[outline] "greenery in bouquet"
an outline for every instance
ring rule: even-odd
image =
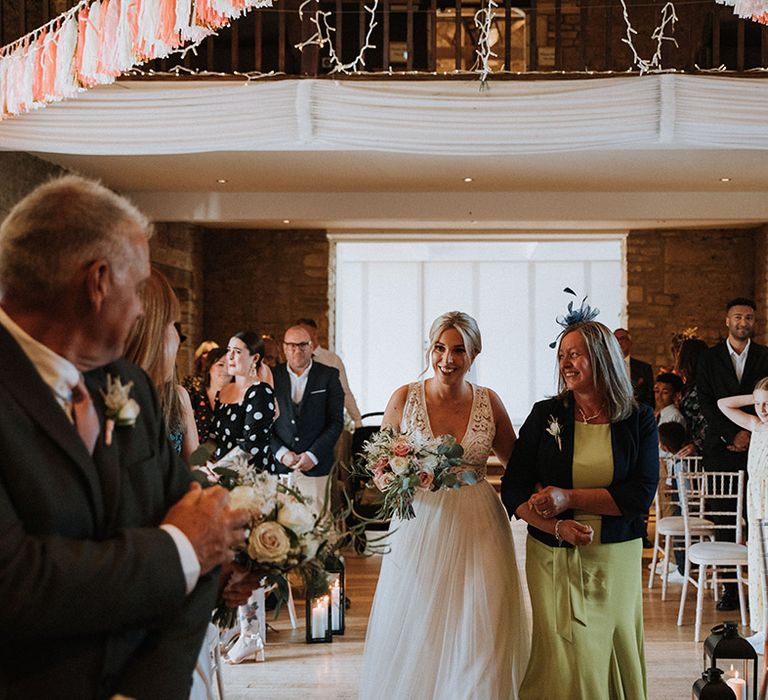
[[[194,473],[196,479],[205,485],[218,484],[230,490],[230,506],[250,512],[250,524],[245,541],[235,548],[234,562],[263,580],[266,587],[274,585],[278,606],[287,600],[289,591],[287,576],[293,572],[300,575],[310,594],[324,590],[328,581],[325,565],[346,542],[347,534],[337,529],[335,517],[326,508],[318,514],[308,499],[278,476],[257,470],[248,463],[248,454],[234,450],[215,464],[198,468]],[[237,612],[220,601],[214,613],[214,621],[222,627],[231,627],[235,622]]]
[[[454,489],[477,482],[476,472],[463,467],[463,448],[452,435],[445,435],[430,439],[419,433],[405,435],[392,428],[385,428],[373,435],[363,446],[362,458],[354,467],[356,474],[369,478],[383,495],[378,517],[385,520],[395,516],[403,520],[414,518],[413,500],[417,491],[436,491],[440,489]]]

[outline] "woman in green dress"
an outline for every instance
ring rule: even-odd
[[[502,498],[509,514],[528,521],[526,569],[533,611],[532,653],[520,692],[520,700],[547,697],[565,697],[595,700],[636,700],[647,697],[642,612],[641,558],[645,516],[653,499],[659,476],[658,437],[652,409],[636,402],[618,342],[606,326],[591,320],[577,320],[569,325],[566,318],[558,349],[559,395],[535,404],[522,429],[502,481]]]

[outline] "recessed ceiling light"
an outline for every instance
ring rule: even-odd
[[[228,182],[227,179],[219,178],[221,179],[217,179],[217,183],[220,184],[225,184]]]
[[[725,183],[730,182],[732,178],[728,177],[721,177],[720,180],[720,182]]]
[[[283,219],[282,222],[284,224],[290,224],[291,222],[291,220],[289,219]]]
[[[473,182],[473,178],[471,177],[467,177],[463,178],[463,180],[465,183],[469,183]]]

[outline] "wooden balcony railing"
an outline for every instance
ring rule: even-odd
[[[342,62],[354,61],[367,37],[370,15],[364,7],[374,0],[315,0],[306,8],[303,21],[298,17],[299,0],[275,0],[275,8],[255,10],[204,42],[192,53],[150,63],[145,68],[163,72],[179,64],[190,70],[222,73],[277,72],[289,75],[319,76],[333,71],[327,47],[308,46],[301,52],[295,46],[310,37],[315,29],[310,20],[316,10],[330,11],[333,47]],[[633,68],[631,51],[623,40],[627,35],[620,2],[613,0],[497,0],[492,29],[494,58],[490,61],[492,70],[518,73],[543,72],[625,71]],[[379,0],[374,18],[376,22],[361,69],[368,72],[440,74],[472,70],[475,63],[478,31],[473,18],[482,5],[481,0]],[[676,9],[678,21],[673,34],[678,46],[664,41],[661,66],[692,72],[722,67],[735,72],[768,66],[768,27],[735,17],[731,9],[711,0],[686,1]],[[39,26],[75,4],[75,0],[0,0],[0,38],[4,45]],[[642,57],[651,57],[656,47],[650,36],[659,23],[664,0],[626,0],[637,50]]]

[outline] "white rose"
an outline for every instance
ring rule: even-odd
[[[291,530],[300,535],[308,532],[313,529],[315,522],[315,516],[312,510],[304,504],[293,498],[290,498],[283,501],[278,510],[277,521],[286,528]]]
[[[254,506],[255,502],[259,500],[254,488],[250,486],[237,486],[230,491],[229,505],[231,509],[246,509],[250,511],[257,510]]]
[[[252,486],[246,486],[242,485],[236,487],[230,491],[230,496],[229,505],[231,509],[245,509],[255,515],[268,515],[274,506],[272,499],[266,497],[264,493]]]
[[[257,562],[268,563],[281,563],[286,559],[291,547],[289,538],[285,530],[279,523],[272,521],[267,521],[256,526],[252,531],[249,538],[247,552],[249,556]]]
[[[133,399],[128,399],[118,412],[116,419],[116,423],[119,425],[130,426],[134,425],[140,412],[140,405]]]
[[[390,458],[389,464],[393,472],[399,475],[404,473],[408,468],[410,463],[408,457],[399,457],[395,456],[395,457]]]

